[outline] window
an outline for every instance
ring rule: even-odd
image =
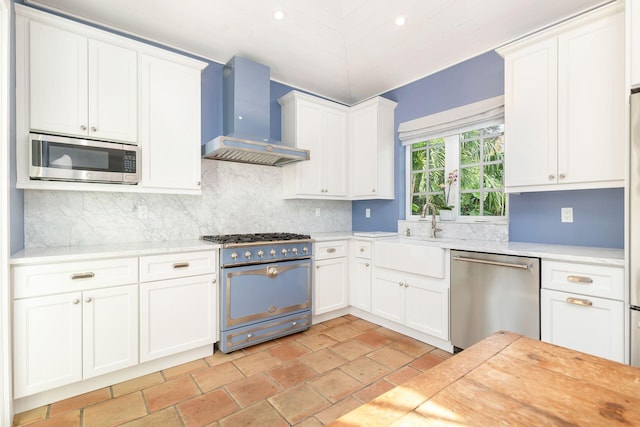
[[[439,209],[451,206],[459,215],[474,217],[499,217],[505,215],[506,197],[503,190],[504,152],[504,125],[493,123],[479,124],[477,128],[452,135],[412,143],[408,146],[409,198],[408,214],[412,216],[420,215],[427,201]]]

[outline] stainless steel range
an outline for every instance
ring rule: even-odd
[[[202,236],[203,240],[221,244],[220,257],[220,338],[219,349],[225,353],[307,329],[311,326],[312,288],[312,242],[309,235],[282,233],[260,233],[258,234],[243,234]]]

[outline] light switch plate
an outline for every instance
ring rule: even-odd
[[[370,218],[371,216],[371,212],[370,208],[366,208],[365,211],[365,218]]]
[[[573,223],[573,208],[571,207],[563,207],[565,208],[561,208],[561,222],[566,223]]]

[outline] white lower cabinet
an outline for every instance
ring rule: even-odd
[[[547,342],[624,363],[624,302],[551,290],[541,289],[541,340]]]
[[[316,315],[325,313],[347,307],[348,303],[347,292],[347,270],[348,266],[346,249],[347,241],[335,241],[333,242],[322,242],[314,244],[315,263],[313,309],[313,314]]]
[[[14,397],[18,398],[138,364],[138,299],[137,284],[115,287],[16,300],[14,304]]]
[[[371,256],[372,246],[371,242],[357,240],[351,242],[351,251],[349,286],[349,299],[350,305],[364,311],[371,312],[372,263]]]
[[[391,270],[376,268],[373,273],[372,292],[372,313],[443,340],[449,340],[449,288],[443,280]]]

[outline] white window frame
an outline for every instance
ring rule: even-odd
[[[405,146],[405,219],[418,221],[421,216],[413,214],[411,206],[412,202],[411,184],[412,174],[412,169],[411,146],[414,144],[441,137],[445,138],[445,179],[449,172],[456,170],[460,171],[460,134],[464,132],[461,132],[450,135],[433,136],[427,139],[423,138],[408,141]],[[505,216],[483,216],[457,215],[455,222],[486,223],[508,223],[508,196],[505,207]],[[459,213],[459,189],[460,179],[450,187],[449,205],[455,206],[455,211]],[[480,123],[468,130],[478,129],[505,123],[503,118],[499,120],[491,120],[484,123]]]

